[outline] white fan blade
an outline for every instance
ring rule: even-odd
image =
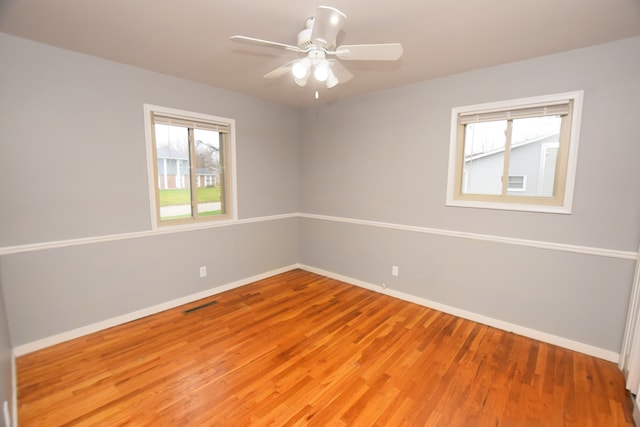
[[[268,79],[277,78],[281,76],[291,72],[291,68],[293,65],[297,60],[293,60],[283,65],[264,75],[263,77]]]
[[[292,70],[295,63],[302,60],[297,59],[288,62],[285,64],[264,75],[263,77],[268,79],[277,78],[287,74],[289,74],[293,77],[296,84],[301,87],[305,87],[311,74],[309,71],[302,78],[298,78],[293,75]]]
[[[373,44],[345,45],[341,46],[336,49],[335,54],[339,59],[348,60],[381,60],[390,61],[397,60],[402,56],[403,48],[401,44],[397,43],[389,43],[387,44]]]
[[[315,17],[314,18],[311,37],[312,42],[321,47],[332,48],[335,44],[336,38],[343,26],[346,20],[346,15],[340,11],[332,7],[324,6],[318,6]]]
[[[296,46],[275,42],[260,39],[237,35],[235,35],[230,37],[231,40],[237,42],[248,44],[261,46],[266,47],[278,48],[292,51],[297,52],[305,52]]]
[[[333,59],[329,61],[331,70],[333,74],[337,79],[337,83],[332,86],[334,86],[340,83],[344,83],[352,79],[353,75],[345,66],[341,64],[338,60]]]

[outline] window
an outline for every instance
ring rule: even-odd
[[[230,119],[148,105],[144,105],[145,116],[151,209],[154,228],[158,226],[186,224],[215,220],[236,218],[235,200],[234,131],[235,122]]]
[[[446,205],[486,208],[565,213],[571,212],[577,155],[579,127],[582,103],[582,91],[501,102],[453,108],[452,116],[447,195]]]
[[[514,191],[526,191],[526,176],[520,175],[509,175],[507,183],[507,192]]]

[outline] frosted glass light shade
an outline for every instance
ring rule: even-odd
[[[296,79],[300,80],[304,79],[307,75],[309,71],[309,66],[308,61],[305,61],[306,58],[301,60],[294,63],[291,69],[293,75]]]
[[[318,81],[323,82],[327,80],[329,76],[329,65],[328,61],[324,60],[321,60],[315,67],[314,72],[314,76]]]

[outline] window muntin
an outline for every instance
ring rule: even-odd
[[[145,118],[147,125],[147,151],[149,159],[152,214],[154,228],[158,226],[188,224],[193,224],[205,221],[236,218],[235,211],[234,158],[233,120],[161,107],[145,105]]]
[[[447,195],[447,205],[488,208],[570,213],[577,155],[578,134],[581,109],[582,91],[562,94],[457,108],[452,109],[452,128]]]

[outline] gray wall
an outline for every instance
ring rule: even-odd
[[[297,259],[297,218],[155,236],[48,250],[5,255],[2,259],[5,297],[8,302],[7,309],[14,345],[19,345],[147,308],[296,263]],[[207,265],[207,278],[199,278],[199,266]]]
[[[638,250],[640,231],[640,128],[637,121],[640,116],[640,37],[613,43],[471,72],[391,90],[304,111],[301,119],[303,139],[300,150],[300,210],[306,213],[431,228],[451,232],[464,232],[634,252]],[[635,261],[438,236],[306,218],[301,220],[300,262],[374,284],[385,282],[398,291],[619,353]],[[451,107],[577,90],[585,90],[573,214],[563,215],[452,207],[445,206]],[[399,278],[390,277],[392,264],[400,267]]]
[[[173,234],[147,235],[151,227],[147,178],[143,110],[146,103],[236,119],[236,132],[239,218],[244,219],[297,212],[299,118],[294,109],[116,63],[0,34],[0,191],[3,207],[0,211],[0,249],[4,248],[1,276],[13,345],[17,346],[101,321],[297,263],[297,218],[290,218]],[[107,236],[121,237],[130,232],[143,237],[16,253],[12,246]],[[198,274],[200,265],[208,266],[208,276],[202,280]]]
[[[0,186],[7,208],[0,211],[0,246],[7,246],[148,230],[150,223],[143,115],[143,103],[146,103],[236,119],[240,219],[297,211],[297,173],[298,116],[296,110],[182,80],[0,34],[0,51],[4,60],[0,72],[0,114],[2,143],[0,147]]]

